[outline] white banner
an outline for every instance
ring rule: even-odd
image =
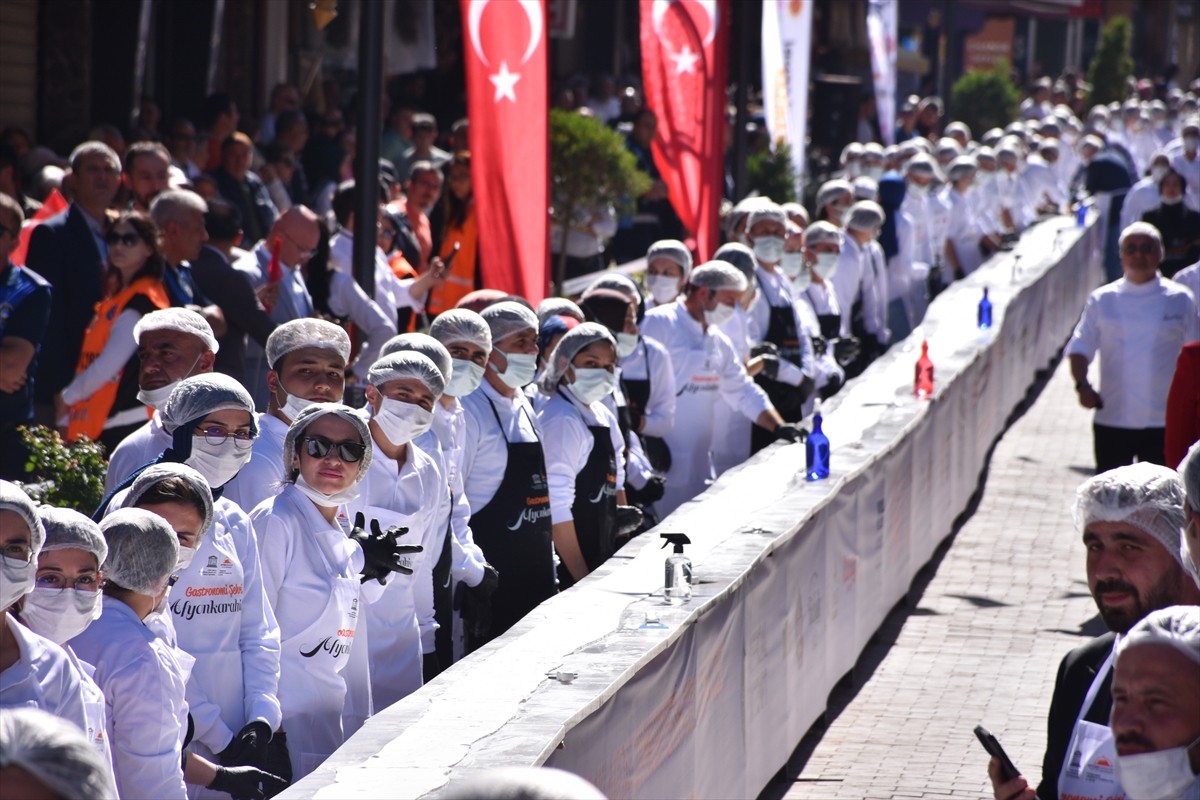
[[[796,178],[796,193],[801,195],[804,183],[809,72],[811,52],[812,12],[813,0],[763,0],[762,35],[763,89],[764,113],[772,143],[786,142],[790,147]]]
[[[897,78],[897,39],[898,35],[897,0],[868,0],[867,32],[870,45],[877,114],[884,145],[893,145],[896,120],[895,111],[895,98]]]

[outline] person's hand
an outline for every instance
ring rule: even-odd
[[[499,584],[500,578],[498,571],[491,564],[485,564],[483,577],[478,585],[469,588],[466,584],[459,584],[453,604],[454,609],[461,611],[461,616],[469,637],[479,640],[486,639],[490,631],[492,620],[491,598]]]
[[[654,475],[649,478],[644,486],[640,489],[635,489],[630,486],[626,488],[627,497],[635,502],[648,505],[658,501],[663,497],[665,488],[665,480],[662,476]]]
[[[214,779],[206,788],[229,794],[236,800],[262,800],[279,792],[287,786],[288,782],[277,776],[250,766],[218,767]]]
[[[449,271],[444,261],[438,255],[431,258],[429,265],[429,271],[432,277],[433,282],[437,284],[443,283]]]
[[[258,171],[258,175],[264,184],[270,184],[278,179],[278,174],[272,165],[268,163],[264,163]]]
[[[790,443],[796,443],[806,440],[809,432],[803,427],[795,423],[785,423],[777,425],[774,431],[777,438],[784,440]]]
[[[1092,409],[1099,409],[1103,407],[1103,402],[1101,396],[1090,385],[1085,383],[1079,386],[1077,389],[1080,405],[1085,408]]]
[[[226,766],[239,766],[243,765],[264,766],[273,731],[265,721],[257,720],[246,724],[233,738],[227,747],[217,755],[220,764]]]
[[[633,506],[617,505],[616,510],[615,526],[616,530],[616,538],[620,539],[627,538],[641,527],[644,520],[644,516],[641,510]]]
[[[860,353],[860,343],[858,339],[853,337],[838,338],[834,343],[834,357],[838,364],[843,367],[855,361]]]
[[[1036,791],[1030,787],[1028,782],[1024,776],[1018,776],[1008,781],[1003,780],[1001,774],[1001,762],[997,757],[991,757],[988,767],[988,772],[992,785],[995,800],[1037,800]]]
[[[413,569],[402,563],[404,556],[422,552],[424,548],[420,545],[398,544],[398,538],[408,532],[408,527],[393,526],[383,532],[377,519],[371,521],[369,534],[365,529],[365,517],[362,512],[358,512],[349,538],[357,542],[364,552],[364,565],[361,571],[363,583],[376,578],[384,586],[390,572],[395,572],[407,575],[413,574]]]
[[[281,287],[280,282],[274,283],[267,283],[255,290],[257,298],[264,308],[272,308],[278,300]]]

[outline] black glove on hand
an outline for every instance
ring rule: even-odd
[[[626,538],[639,529],[643,521],[643,514],[641,510],[633,506],[618,505],[616,508],[616,535],[617,539]]]
[[[265,765],[269,743],[272,737],[272,730],[266,722],[256,720],[245,725],[233,738],[227,747],[217,755],[220,764],[226,766],[234,766],[249,765],[261,767]]]
[[[760,356],[763,366],[761,373],[764,376],[773,380],[777,379],[780,361],[777,355],[765,353]]]
[[[651,504],[661,499],[664,495],[665,479],[657,475],[649,478],[645,486],[638,490],[634,490],[627,486],[627,495],[630,499],[642,504]]]
[[[808,435],[808,430],[797,424],[793,423],[782,423],[775,428],[774,432],[777,438],[793,443],[801,442],[806,440]]]
[[[479,640],[486,639],[489,633],[492,621],[491,596],[499,585],[500,577],[498,572],[491,564],[485,564],[483,577],[478,585],[470,588],[464,584],[459,584],[454,603],[454,608],[461,611],[461,615],[469,636]]]
[[[850,337],[836,340],[834,344],[834,357],[838,364],[844,367],[857,359],[860,351],[860,344],[857,338]]]
[[[750,358],[762,355],[766,355],[778,357],[779,353],[779,349],[777,345],[772,342],[765,341],[753,346],[750,351]]]
[[[811,337],[812,345],[815,356],[820,357],[825,355],[827,351],[827,341],[825,338],[817,336],[818,337]]]
[[[287,786],[287,782],[279,777],[250,766],[218,767],[216,775],[212,782],[206,787],[215,791],[227,793],[237,800],[259,800],[277,793]]]
[[[361,572],[363,583],[375,579],[385,586],[388,573],[395,572],[411,576],[413,570],[399,562],[403,556],[423,552],[422,545],[402,545],[397,542],[398,538],[409,531],[406,527],[393,526],[386,531],[381,531],[378,520],[372,520],[369,535],[364,529],[365,517],[361,511],[356,516],[350,538],[358,542],[363,549],[364,557],[364,566]]]

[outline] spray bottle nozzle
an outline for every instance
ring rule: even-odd
[[[662,546],[664,549],[669,544],[674,546],[674,553],[683,553],[683,549],[684,545],[691,544],[690,540],[686,534],[678,533],[663,533],[659,535],[665,540]]]

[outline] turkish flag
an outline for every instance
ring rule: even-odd
[[[18,244],[10,255],[10,260],[17,265],[24,265],[30,238],[35,227],[44,221],[68,208],[68,203],[58,189],[53,189],[39,210],[27,221],[20,231]]]
[[[472,178],[478,228],[479,261],[483,286],[525,297],[535,305],[546,296],[549,284],[548,193],[548,55],[544,0],[461,0],[464,23],[464,51],[469,119],[471,123]]]
[[[719,246],[719,209],[724,183],[723,157],[726,120],[726,86],[728,69],[730,13],[729,0],[640,0],[640,33],[643,77],[646,106],[657,114],[657,132],[652,146],[656,164],[669,191],[669,199],[685,228],[695,236],[700,262],[708,259]]]

